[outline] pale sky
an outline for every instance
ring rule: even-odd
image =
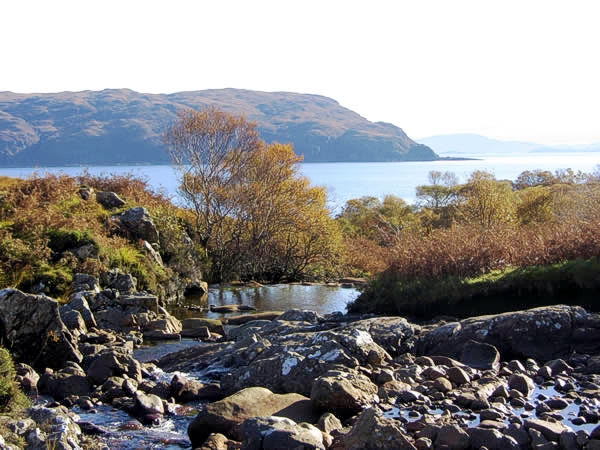
[[[268,91],[286,91],[326,95],[373,121],[387,121],[401,127],[412,138],[467,132],[503,139],[531,141],[546,144],[572,144],[600,142],[600,1],[507,0],[369,1],[285,0],[196,1],[106,0],[0,0],[0,90],[27,93],[130,88],[139,92],[160,93],[230,87]]]

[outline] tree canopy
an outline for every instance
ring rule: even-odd
[[[308,180],[299,173],[299,162],[303,159],[295,154],[291,145],[278,143],[266,144],[258,135],[255,123],[247,122],[243,116],[233,116],[212,107],[202,111],[187,110],[180,113],[178,121],[167,131],[166,138],[172,160],[179,172],[181,196],[196,216],[196,236],[207,252],[212,263],[212,279],[218,281],[236,278],[257,278],[271,281],[285,279],[300,279],[322,274],[333,267],[341,238],[338,226],[329,215],[324,188],[311,186]]]

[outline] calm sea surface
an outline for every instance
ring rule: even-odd
[[[558,153],[531,153],[487,156],[483,159],[463,161],[405,162],[389,163],[306,163],[301,165],[301,171],[316,185],[326,186],[328,192],[330,204],[334,211],[340,208],[347,200],[367,195],[381,198],[387,194],[394,194],[413,204],[415,199],[415,187],[421,184],[427,184],[429,170],[453,171],[463,183],[474,170],[483,170],[491,172],[499,179],[515,179],[522,171],[537,169],[554,171],[558,169],[570,168],[587,172],[594,171],[600,163],[600,152],[580,152]],[[93,174],[119,174],[130,173],[145,178],[154,189],[161,190],[175,198],[177,190],[176,174],[171,166],[98,166],[86,168]],[[47,171],[55,173],[60,172],[71,175],[81,174],[85,167],[17,168],[0,168],[0,175],[25,177],[36,171],[42,173]]]

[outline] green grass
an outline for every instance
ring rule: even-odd
[[[92,244],[97,248],[99,247],[92,237],[89,231],[70,230],[60,229],[57,229],[48,231],[48,239],[49,237],[48,247],[55,253],[61,253],[65,251],[77,248],[85,245]]]
[[[448,315],[460,317],[496,313],[558,303],[577,304],[592,310],[600,310],[600,304],[597,300],[600,289],[600,262],[597,257],[586,260],[573,260],[551,265],[504,269],[487,273],[476,277],[462,278],[451,276],[435,279],[423,279],[401,280],[389,272],[383,274],[372,282],[355,302],[349,306],[349,311],[405,315],[421,319],[429,319],[439,315]]]
[[[61,265],[48,265],[44,264],[35,272],[25,273],[17,288],[26,292],[31,292],[32,288],[41,283],[46,287],[44,292],[48,295],[62,301],[69,291],[73,277],[72,269]]]

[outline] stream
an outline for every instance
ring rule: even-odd
[[[345,312],[346,304],[360,295],[358,289],[337,286],[319,285],[281,284],[255,287],[209,289],[208,296],[187,298],[183,303],[169,307],[170,312],[179,319],[195,317],[212,318],[223,318],[224,314],[207,311],[209,304],[219,305],[242,304],[254,307],[257,311],[299,309],[311,309],[323,315],[337,311]],[[103,438],[112,450],[162,449],[175,450],[192,447],[187,435],[187,427],[196,414],[196,409],[199,405],[187,404],[177,415],[165,415],[164,420],[160,425],[151,427],[144,426],[125,412],[106,405],[101,405],[88,412],[74,407],[74,412],[78,414],[82,422],[88,422],[100,427],[105,431]],[[193,346],[204,345],[194,339],[182,339],[174,341],[150,342],[134,351],[134,357],[141,362],[156,360],[168,354]],[[158,379],[170,381],[175,373],[159,372],[152,374]],[[198,378],[192,373],[185,373],[186,378]]]

